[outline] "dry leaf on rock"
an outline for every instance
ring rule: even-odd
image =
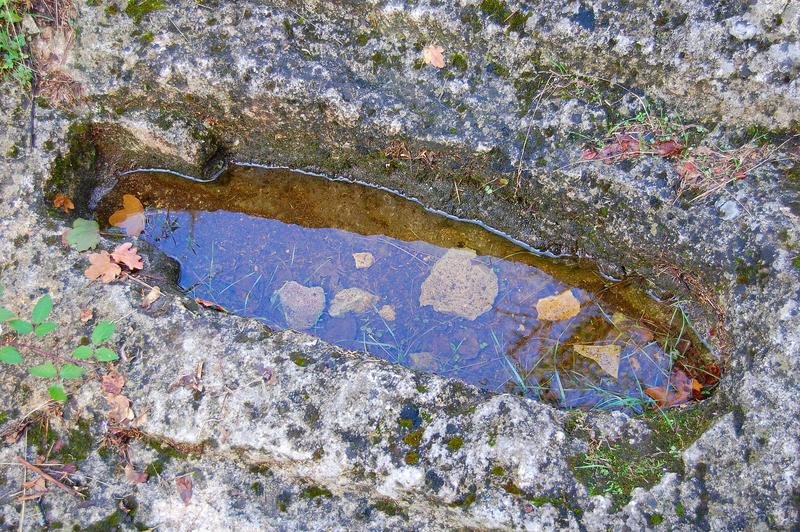
[[[133,420],[135,415],[130,407],[130,400],[126,397],[122,395],[107,395],[106,400],[109,404],[112,410],[108,413],[108,417],[111,422],[120,423]]]
[[[193,492],[193,482],[191,476],[183,476],[176,479],[176,486],[179,494],[181,498],[185,505],[189,505],[191,501]]]
[[[119,395],[125,383],[125,379],[123,375],[117,372],[113,372],[103,376],[101,383],[101,389],[106,393],[112,395]]]
[[[127,236],[138,236],[145,230],[145,221],[144,208],[141,202],[135,197],[126,193],[123,197],[123,208],[115,212],[110,216],[109,221],[110,225],[124,229]]]
[[[147,473],[138,471],[130,464],[127,464],[124,469],[126,479],[130,482],[134,484],[138,484],[145,483],[148,479]]]
[[[62,193],[57,193],[53,201],[53,208],[60,209],[67,213],[74,209],[74,204],[70,198]]]
[[[425,63],[433,66],[437,68],[444,68],[445,64],[443,56],[443,47],[436,45],[430,45],[423,50],[423,59]]]
[[[85,272],[85,276],[91,280],[95,280],[100,278],[103,283],[109,283],[115,280],[121,272],[120,266],[112,261],[111,255],[105,251],[88,254],[91,265]]]
[[[80,321],[85,323],[89,321],[93,318],[93,313],[92,309],[83,309],[80,311],[80,315],[79,317]]]
[[[131,270],[140,270],[144,267],[141,256],[137,252],[137,248],[132,247],[132,243],[127,242],[117,246],[112,253],[111,256],[117,263],[125,265]]]
[[[580,303],[573,294],[571,288],[560,294],[543,298],[536,303],[537,319],[541,321],[559,321],[576,316],[580,311]]]
[[[146,294],[141,303],[141,307],[148,308],[161,296],[161,290],[158,286],[154,287]]]
[[[221,312],[228,312],[226,308],[218,304],[211,301],[206,300],[199,298],[195,298],[194,300],[196,304],[209,309]]]
[[[618,376],[621,348],[619,345],[612,344],[610,345],[575,345],[574,349],[577,353],[598,363],[603,370],[616,380]]]
[[[696,379],[692,379],[679,369],[675,369],[670,376],[669,383],[669,390],[662,386],[647,388],[644,393],[655,400],[658,406],[665,408],[687,402],[692,396],[692,392],[702,390],[702,386]]]

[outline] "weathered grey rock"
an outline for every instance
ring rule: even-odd
[[[329,307],[328,312],[332,317],[339,317],[348,313],[361,314],[373,309],[374,305],[379,301],[379,297],[365,290],[356,287],[352,287],[338,291]]]
[[[450,249],[434,264],[429,275],[422,284],[419,302],[421,306],[430,305],[436,311],[461,317],[472,320],[491,309],[498,292],[498,281],[497,276],[492,269],[477,261],[475,251],[467,249]]]
[[[294,281],[287,281],[276,293],[279,299],[287,325],[290,329],[301,330],[310,329],[315,325],[325,309],[325,293],[323,287],[307,287]]]
[[[67,351],[90,330],[76,320],[81,308],[93,307],[96,317],[119,320],[113,347],[128,357],[119,363],[135,413],[149,412],[139,427],[151,436],[203,447],[201,458],[167,459],[160,476],[140,485],[126,485],[117,454],[98,455],[95,445],[76,465],[91,494],[85,506],[53,489],[41,507],[28,503],[25,523],[29,530],[57,522],[84,527],[116,513],[120,499],[133,494],[140,509],[131,520],[168,529],[225,528],[406,528],[646,529],[662,518],[661,529],[792,529],[800,518],[795,500],[800,490],[800,381],[800,281],[796,265],[800,201],[789,155],[783,154],[727,188],[741,204],[739,217],[721,221],[716,194],[699,201],[674,201],[679,180],[672,162],[648,156],[616,164],[581,162],[582,136],[602,138],[607,124],[640,112],[640,97],[613,87],[606,92],[599,78],[623,81],[664,100],[668,110],[710,126],[713,140],[734,147],[746,126],[789,127],[798,120],[799,10],[792,2],[662,4],[505,3],[509,18],[479,2],[357,3],[311,1],[300,7],[261,1],[221,3],[205,19],[193,1],[175,0],[163,12],[145,15],[138,24],[125,14],[77,2],[79,30],[62,68],[80,85],[84,98],[70,112],[38,106],[32,140],[28,99],[4,86],[0,90],[0,278],[5,290],[2,304],[22,311],[47,290],[58,303],[53,317],[63,325],[47,346]],[[698,329],[728,360],[725,377],[709,403],[723,412],[657,484],[634,489],[629,503],[616,511],[608,495],[593,495],[576,479],[575,458],[605,440],[641,446],[651,437],[643,422],[596,411],[587,416],[590,436],[568,430],[570,418],[544,404],[509,396],[491,396],[457,382],[392,366],[360,353],[343,352],[304,334],[271,334],[253,321],[190,311],[164,281],[165,295],[148,310],[140,309],[138,286],[87,284],[85,256],[60,248],[61,221],[44,212],[56,190],[70,192],[83,216],[94,184],[110,185],[115,169],[159,165],[201,176],[225,155],[241,161],[283,164],[345,176],[402,191],[435,208],[490,224],[535,247],[595,256],[607,274],[639,273],[653,282],[654,293],[707,302],[686,307]],[[104,403],[95,379],[67,384],[72,398],[50,426],[67,440],[78,419],[88,420],[89,441],[99,442],[106,432]],[[16,418],[44,402],[46,387],[19,368],[0,372],[3,417]],[[3,465],[0,492],[2,527],[17,528],[22,508],[8,499],[21,485],[20,469]],[[389,158],[385,148],[399,138],[418,156],[421,149],[437,151],[435,164]],[[419,47],[436,40],[444,47],[447,68],[418,67]],[[174,477],[194,470],[197,498],[185,509],[174,491]],[[203,395],[172,384],[206,360]],[[140,466],[165,457],[134,441],[132,458]],[[19,442],[0,448],[0,463],[37,450]],[[148,271],[165,272],[163,259],[143,247]],[[590,76],[576,85],[550,62]],[[482,185],[501,175],[510,185],[488,194]],[[715,307],[726,312],[721,324],[715,323]],[[599,101],[586,94],[599,87]],[[497,464],[506,476],[491,474]]]

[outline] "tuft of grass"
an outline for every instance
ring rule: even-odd
[[[0,0],[0,81],[12,81],[21,87],[26,89],[30,88],[33,77],[33,72],[26,49],[28,42],[28,37],[22,30],[20,24],[24,14],[18,7],[20,4],[14,0]]]

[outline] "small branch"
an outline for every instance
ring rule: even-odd
[[[47,358],[54,362],[63,363],[73,363],[92,370],[94,366],[84,361],[66,358],[54,353],[49,352],[32,345],[20,342],[18,340],[10,339],[12,340],[7,340],[2,344],[20,348],[27,349],[39,355]]]
[[[29,469],[39,475],[46,480],[54,484],[74,497],[78,498],[82,498],[85,496],[73,488],[59,481],[42,470],[38,467],[32,464],[20,456],[16,456],[16,460],[26,468]]]

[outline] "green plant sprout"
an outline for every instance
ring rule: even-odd
[[[29,88],[33,77],[33,72],[28,61],[28,56],[25,50],[27,39],[26,35],[19,31],[18,24],[22,21],[22,17],[10,0],[0,0],[0,80],[11,79],[24,88]]]
[[[59,328],[58,324],[47,320],[53,309],[52,297],[48,294],[42,297],[35,303],[29,320],[20,318],[13,312],[5,307],[0,307],[0,324],[5,324],[11,329],[10,334],[0,340],[0,362],[9,365],[18,365],[29,364],[28,371],[33,376],[50,381],[58,378],[60,382],[52,383],[48,387],[49,396],[54,400],[64,402],[68,398],[63,386],[63,380],[79,380],[91,366],[91,362],[112,362],[120,357],[111,349],[103,346],[115,333],[115,324],[109,321],[100,321],[95,327],[91,335],[90,342],[86,345],[80,345],[73,350],[70,358],[49,351],[31,342],[27,338],[42,338]],[[31,358],[26,360],[20,350]],[[0,298],[4,294],[0,285]]]

